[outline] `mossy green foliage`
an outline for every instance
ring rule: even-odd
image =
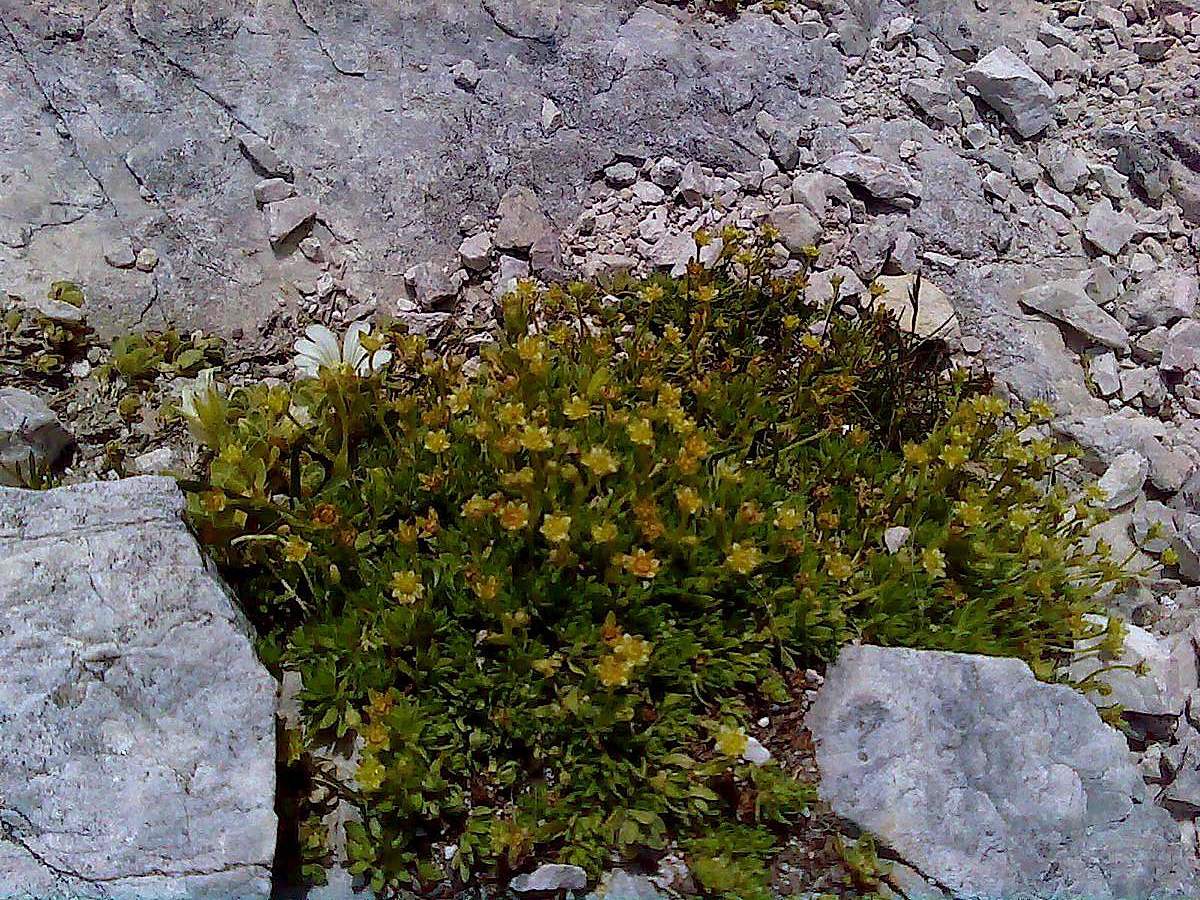
[[[92,336],[89,328],[82,322],[68,322],[49,318],[32,305],[27,308],[7,308],[0,319],[0,374],[42,382],[62,381],[71,362],[83,356]],[[78,286],[67,280],[53,282],[47,294],[49,300],[78,308],[83,305],[84,295]]]
[[[361,338],[366,352],[393,351],[380,372],[331,363],[316,378],[196,397],[191,428],[213,451],[207,478],[190,493],[190,513],[264,635],[267,661],[302,675],[303,732],[291,736],[290,755],[309,767],[322,803],[348,799],[364,816],[348,830],[353,864],[377,889],[452,871],[462,878],[555,858],[597,871],[614,851],[630,853],[678,838],[705,890],[728,897],[763,897],[772,847],[813,796],[772,762],[759,768],[743,762],[747,722],[769,701],[785,701],[787,669],[829,659],[848,641],[1021,656],[1047,678],[1081,635],[1097,589],[1122,577],[1116,566],[1083,547],[1092,510],[1055,483],[1064,448],[1019,432],[1032,422],[962,377],[946,378],[933,348],[865,309],[806,303],[803,273],[779,278],[768,263],[770,242],[728,232],[715,268],[615,286],[611,293],[580,284],[540,292],[525,284],[504,301],[504,336],[474,361],[434,356],[397,328]],[[327,747],[361,748],[352,780],[316,762]],[[321,804],[314,799],[305,840],[314,874],[324,854]],[[883,536],[895,526],[912,530],[905,545],[889,552]]]

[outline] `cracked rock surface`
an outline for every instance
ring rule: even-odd
[[[1103,723],[1091,702],[1067,686],[1039,683],[1020,660],[928,651],[858,646],[844,648],[808,715],[821,769],[821,795],[837,812],[876,834],[881,842],[951,896],[979,898],[1041,897],[1132,898],[1182,898],[1196,896],[1195,876],[1184,858],[1177,826],[1167,811],[1154,806],[1121,734]]]
[[[277,827],[273,803],[275,783],[275,682],[255,658],[251,634],[182,522],[183,497],[171,479],[145,477],[37,492],[0,488],[0,897],[24,900],[188,900],[268,898]]]
[[[841,57],[831,45],[756,15],[719,29],[672,7],[626,0],[489,0],[447,3],[418,0],[269,0],[263,3],[63,2],[0,0],[0,172],[10,173],[11,189],[0,190],[0,290],[39,297],[53,278],[71,278],[86,287],[94,325],[111,329],[167,321],[219,331],[257,331],[275,311],[279,295],[297,300],[296,285],[315,280],[321,271],[293,248],[276,245],[255,205],[254,188],[266,176],[286,177],[321,209],[311,230],[338,268],[338,289],[362,301],[405,296],[404,272],[416,264],[451,260],[462,214],[489,215],[506,188],[519,184],[535,191],[550,214],[563,220],[575,214],[590,173],[607,165],[614,150],[659,151],[712,162],[756,164],[762,145],[753,118],[765,105],[787,118],[801,117],[811,97],[830,93],[844,78]],[[150,273],[105,264],[104,248],[125,243],[154,248],[161,263]],[[546,100],[560,113],[542,125]],[[746,46],[771,46],[770,54],[746,54]]]

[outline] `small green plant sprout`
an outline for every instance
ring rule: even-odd
[[[712,268],[690,265],[685,275],[539,288],[524,282],[503,300],[500,336],[474,359],[436,354],[400,326],[352,327],[343,337],[315,327],[296,345],[296,380],[223,391],[199,381],[182,410],[208,455],[204,477],[189,490],[189,515],[261,632],[264,660],[303,683],[290,754],[319,787],[305,801],[306,870],[315,874],[329,856],[322,819],[343,803],[356,810],[346,835],[351,867],[378,891],[397,890],[443,869],[456,879],[504,878],[513,870],[553,858],[598,873],[614,856],[654,852],[677,840],[705,891],[728,898],[767,897],[770,858],[814,795],[748,738],[753,709],[778,701],[787,670],[828,660],[848,641],[1020,656],[1050,679],[1080,639],[1101,630],[1085,621],[1099,592],[1126,576],[1087,542],[1089,502],[1071,500],[1059,476],[1066,449],[1024,430],[1046,411],[1010,411],[977,377],[948,371],[935,341],[916,343],[885,313],[850,302],[810,303],[804,271],[783,276],[773,265],[772,238],[730,230],[697,241],[722,240]],[[329,763],[331,747],[354,748],[352,765]],[[902,547],[884,539],[898,525],[910,533]]]

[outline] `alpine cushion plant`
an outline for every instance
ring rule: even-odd
[[[944,371],[944,357],[868,307],[806,302],[804,271],[783,275],[770,265],[771,234],[753,238],[730,231],[716,266],[598,289],[581,283],[542,291],[524,283],[504,300],[502,336],[473,359],[434,355],[399,327],[357,332],[342,346],[322,332],[299,346],[299,380],[223,393],[214,382],[190,395],[190,427],[212,452],[205,479],[190,492],[190,514],[261,631],[267,663],[300,675],[303,728],[290,737],[290,754],[313,780],[306,837],[311,876],[328,860],[321,816],[342,800],[362,817],[346,827],[352,867],[380,891],[447,875],[497,874],[551,857],[596,871],[612,855],[680,844],[706,890],[740,898],[766,896],[770,848],[813,798],[812,790],[780,769],[745,732],[753,709],[788,700],[788,669],[829,659],[849,641],[1021,656],[1048,679],[1084,634],[1098,592],[1123,578],[1119,568],[1085,541],[1095,510],[1056,481],[1066,451],[1027,431],[1035,418],[979,391],[980,382]],[[354,753],[354,777],[340,777],[327,758],[334,745]]]

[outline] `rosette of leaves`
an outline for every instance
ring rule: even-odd
[[[0,319],[0,369],[13,376],[41,380],[61,380],[71,363],[83,357],[90,344],[92,333],[82,313],[74,314],[84,305],[84,294],[77,284],[67,281],[57,281],[52,284],[47,294],[48,303],[8,306]],[[57,307],[70,315],[56,314]]]
[[[886,366],[912,364],[893,322],[856,307],[806,304],[803,274],[773,271],[760,244],[730,232],[718,268],[601,291],[585,284],[540,291],[525,283],[504,301],[503,336],[475,360],[429,355],[423,341],[393,329],[369,336],[371,352],[392,351],[386,367],[364,373],[332,360],[315,378],[198,398],[192,428],[212,452],[206,478],[188,494],[192,518],[263,634],[267,663],[300,674],[303,727],[289,738],[289,751],[314,785],[303,838],[314,878],[327,860],[322,820],[336,802],[350,804],[362,820],[346,827],[351,864],[377,891],[447,877],[504,876],[513,869],[552,857],[596,871],[616,852],[634,855],[680,842],[704,888],[726,897],[765,897],[771,850],[813,795],[773,761],[759,767],[745,761],[747,724],[760,707],[787,700],[788,670],[829,659],[847,641],[1021,656],[1045,679],[1089,630],[1083,617],[1123,572],[1085,540],[1096,511],[1057,481],[1067,450],[1027,432],[1035,417],[973,390],[971,381],[927,370],[929,399],[915,406]],[[320,762],[331,746],[353,751],[353,777]]]

